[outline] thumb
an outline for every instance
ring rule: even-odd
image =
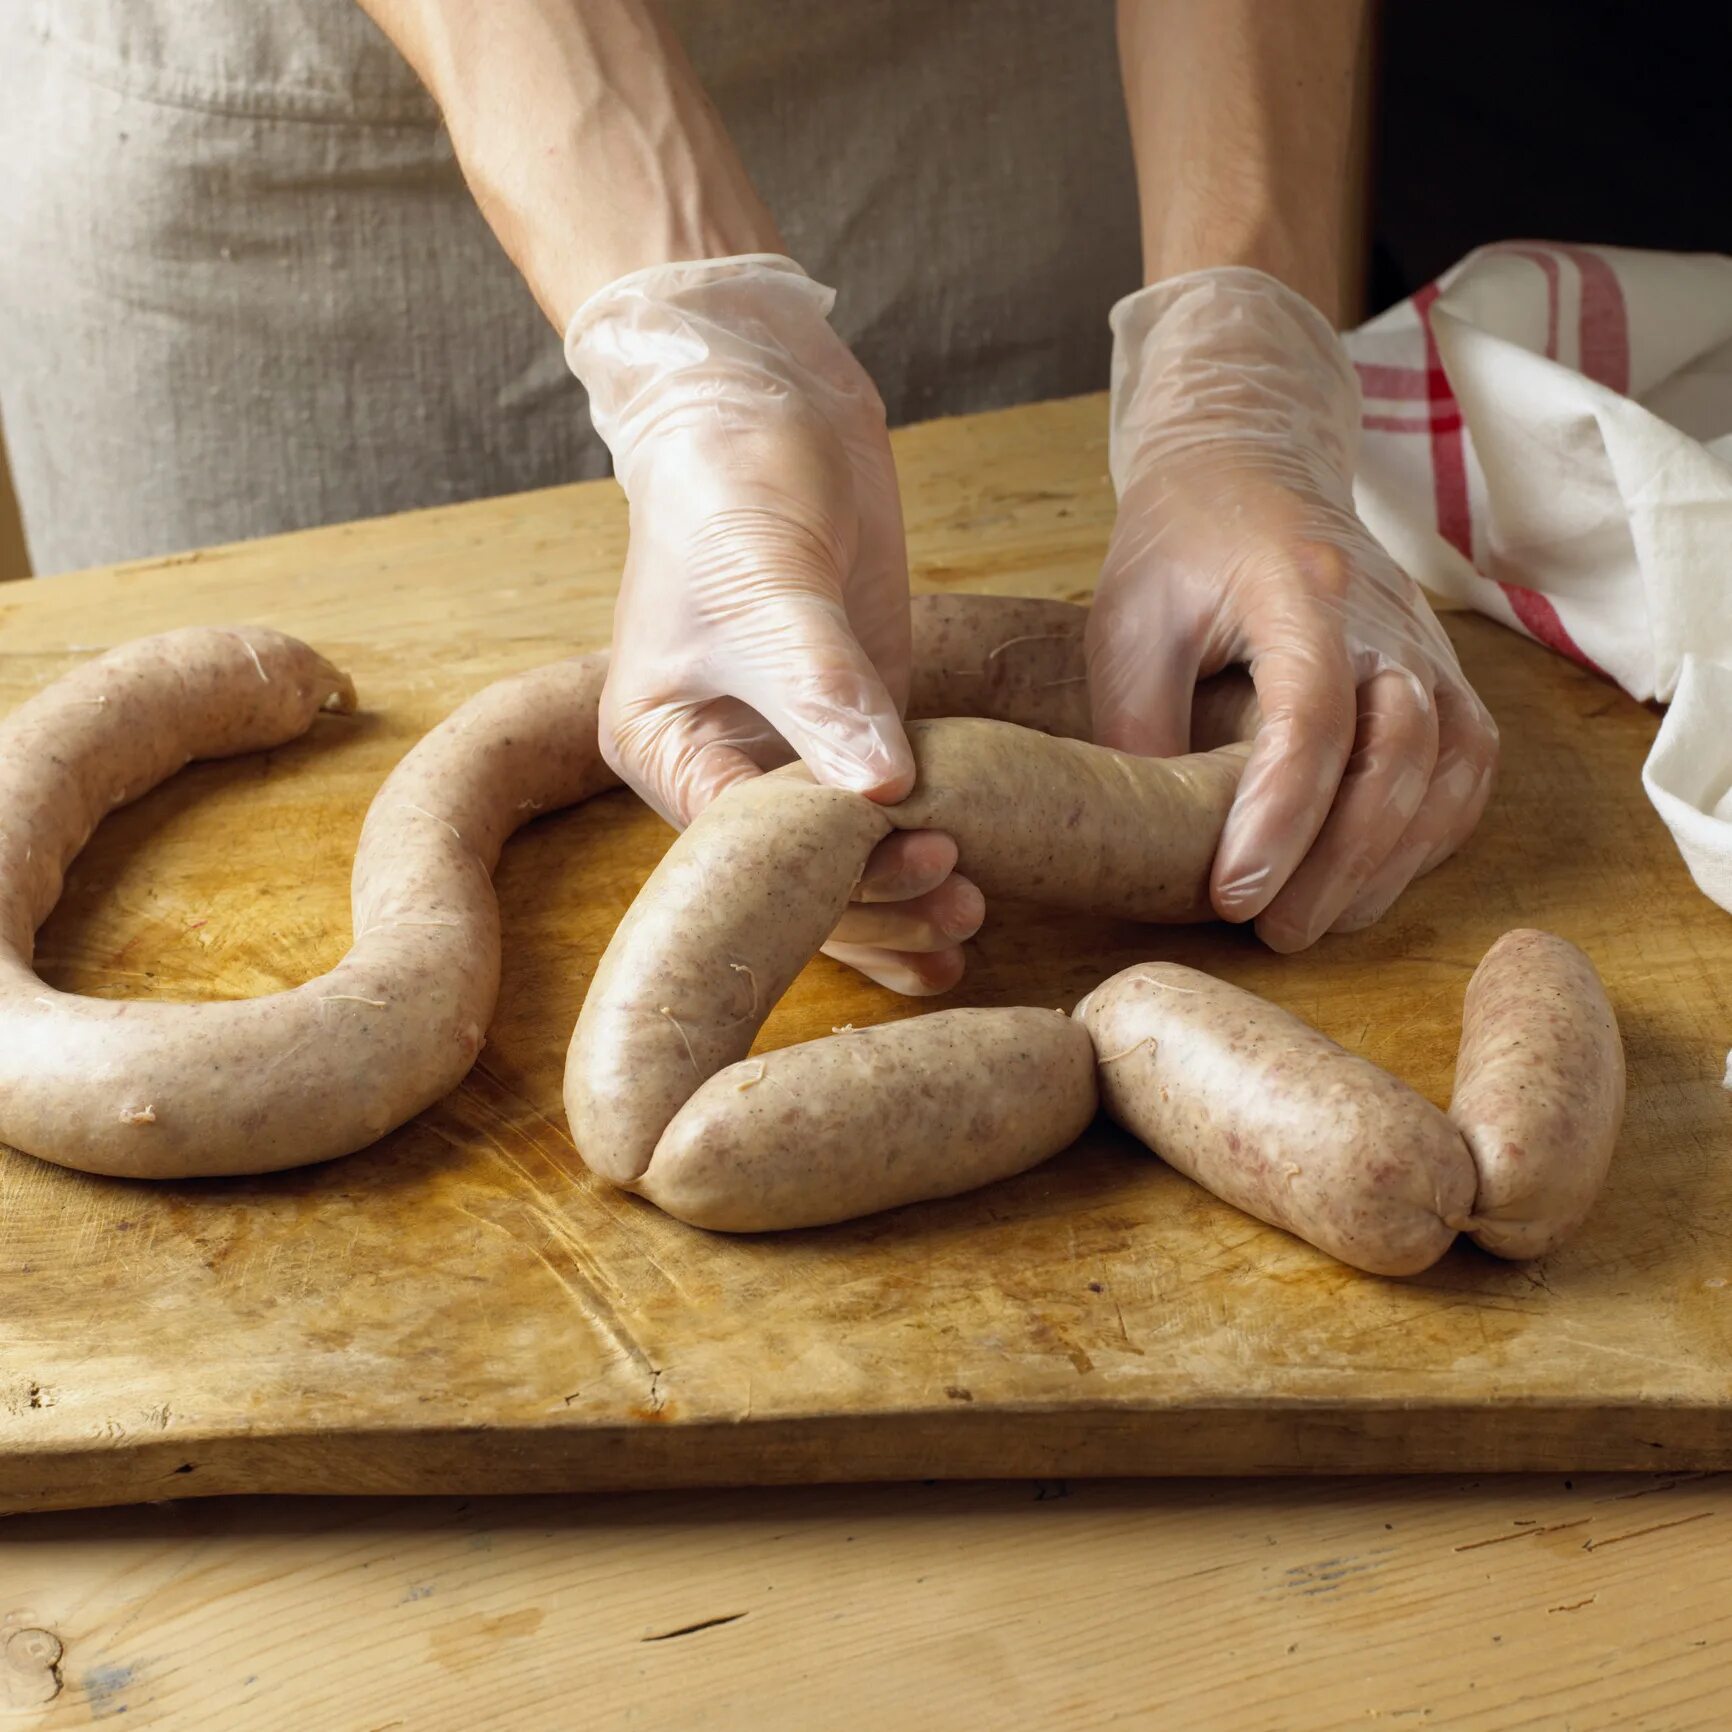
[[[733,690],[776,729],[821,783],[854,791],[886,804],[904,798],[914,786],[915,764],[900,715],[882,677],[851,630],[841,604],[815,597],[781,601],[761,624],[756,653],[741,666]]]
[[[1244,921],[1260,915],[1284,886],[1321,831],[1337,793],[1354,744],[1357,709],[1354,673],[1343,646],[1329,631],[1312,622],[1296,622],[1269,645],[1251,643],[1251,668],[1262,718],[1219,844],[1212,872],[1212,901],[1223,920]]]
[[[1188,632],[1153,629],[1155,622],[1139,619],[1135,610],[1119,609],[1107,598],[1091,608],[1085,630],[1085,649],[1094,743],[1141,756],[1175,756],[1190,750],[1192,702],[1200,661],[1195,640]]]
[[[618,703],[609,687],[604,687],[600,716],[600,739],[603,758],[630,788],[675,829],[683,829],[731,785],[758,775],[781,756],[770,728],[743,705],[728,699],[659,704],[633,710]]]

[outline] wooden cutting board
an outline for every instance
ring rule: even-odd
[[[1359,1275],[1219,1203],[1107,1128],[1035,1173],[975,1195],[830,1230],[759,1239],[706,1238],[589,1179],[568,1140],[559,1102],[563,1051],[596,956],[669,834],[623,793],[539,823],[508,848],[499,877],[507,953],[501,1004],[479,1067],[453,1096],[369,1152],[315,1168],[256,1180],[155,1186],[91,1179],[0,1152],[0,1510],[231,1492],[495,1491],[830,1479],[1370,1470],[1732,1468],[1732,1098],[1719,1085],[1732,1032],[1732,920],[1694,890],[1638,784],[1656,717],[1598,680],[1481,619],[1455,619],[1455,638],[1507,741],[1501,788],[1475,842],[1370,931],[1281,959],[1235,929],[1156,930],[995,906],[955,1003],[1067,1005],[1104,974],[1143,957],[1172,956],[1269,995],[1443,1102],[1449,1090],[1462,990],[1475,961],[1506,927],[1538,923],[1585,945],[1604,973],[1629,1045],[1630,1113],[1608,1192],[1579,1240],[1538,1266],[1511,1266],[1462,1248],[1424,1278],[1396,1283]],[[367,709],[270,756],[192,769],[102,827],[40,939],[42,971],[59,987],[101,994],[224,998],[284,988],[333,963],[347,944],[346,871],[364,807],[388,767],[423,730],[488,679],[603,640],[625,532],[616,494],[595,484],[0,589],[0,703],[8,707],[95,647],[183,623],[258,619],[306,636],[354,672]],[[917,585],[1085,597],[1110,523],[1102,402],[1092,399],[915,427],[898,438]],[[916,1011],[821,959],[808,969],[764,1031],[770,1046]]]

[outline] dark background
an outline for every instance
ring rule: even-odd
[[[1732,7],[1718,0],[1686,8],[1670,0],[1501,0],[1383,0],[1379,74],[1371,147],[1373,215],[1366,310],[1374,312],[1411,294],[1477,245],[1507,239],[1560,239],[1684,251],[1732,251]]]

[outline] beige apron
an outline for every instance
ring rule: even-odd
[[[603,474],[608,468],[558,344],[466,195],[430,98],[354,0],[0,0],[0,411],[36,570],[48,572]],[[1108,372],[1107,308],[1137,281],[1136,214],[1108,0],[675,0],[667,9],[799,261],[841,292],[835,320],[881,387],[895,422],[1102,387]]]

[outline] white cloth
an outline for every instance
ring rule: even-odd
[[[1347,336],[1365,400],[1356,500],[1367,523],[1415,579],[1610,677],[1636,698],[1673,703],[1644,772],[1644,786],[1705,893],[1732,910],[1732,258],[1513,241],[1477,250],[1428,288]]]

